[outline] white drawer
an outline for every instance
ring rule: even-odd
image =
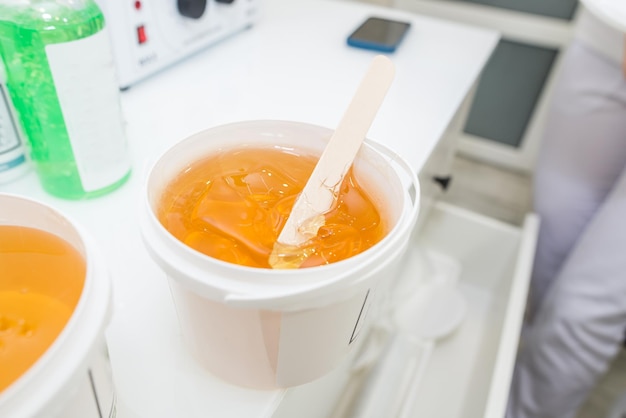
[[[524,313],[539,224],[537,215],[528,214],[522,227],[515,227],[448,204],[438,203],[433,209],[427,222],[410,251],[417,251],[421,247],[447,255],[458,261],[461,265],[460,288],[468,303],[467,315],[459,328],[452,335],[436,343],[423,374],[417,391],[411,395],[414,399],[414,408],[409,417],[479,418],[503,418]],[[417,259],[410,256],[407,275],[418,266],[412,265]]]

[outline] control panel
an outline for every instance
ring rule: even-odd
[[[188,56],[225,38],[252,26],[257,19],[260,0],[96,0],[105,15],[116,64],[120,88],[124,89]]]

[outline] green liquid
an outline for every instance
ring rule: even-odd
[[[62,1],[56,3],[52,1],[33,0],[30,6],[19,6],[15,8],[0,5],[0,54],[6,67],[7,79],[6,83],[26,136],[31,157],[43,188],[51,194],[68,199],[78,199],[98,196],[107,193],[123,184],[130,175],[130,171],[116,182],[102,189],[87,192],[83,188],[46,55],[45,45],[74,41],[95,34],[104,29],[104,17],[95,3],[87,1],[79,10],[72,6],[72,2]]]

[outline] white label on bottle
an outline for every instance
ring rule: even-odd
[[[106,30],[102,30],[96,34],[79,40],[45,46],[50,68],[82,184],[85,191],[92,191],[108,186],[122,178],[130,170],[130,165],[120,106],[118,85],[116,80],[112,53]]]
[[[5,87],[0,79],[0,183],[11,180],[25,171],[26,165],[25,151],[24,150],[16,121],[13,115],[10,101]]]
[[[19,148],[21,144],[17,131],[17,128],[15,122],[9,109],[9,105],[10,105],[8,96],[5,92],[4,86],[0,83],[0,154],[8,153],[10,151]]]

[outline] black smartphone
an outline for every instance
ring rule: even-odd
[[[378,17],[368,17],[347,39],[348,45],[355,47],[377,51],[390,53],[395,51],[401,42],[410,27],[410,22],[399,21]]]

